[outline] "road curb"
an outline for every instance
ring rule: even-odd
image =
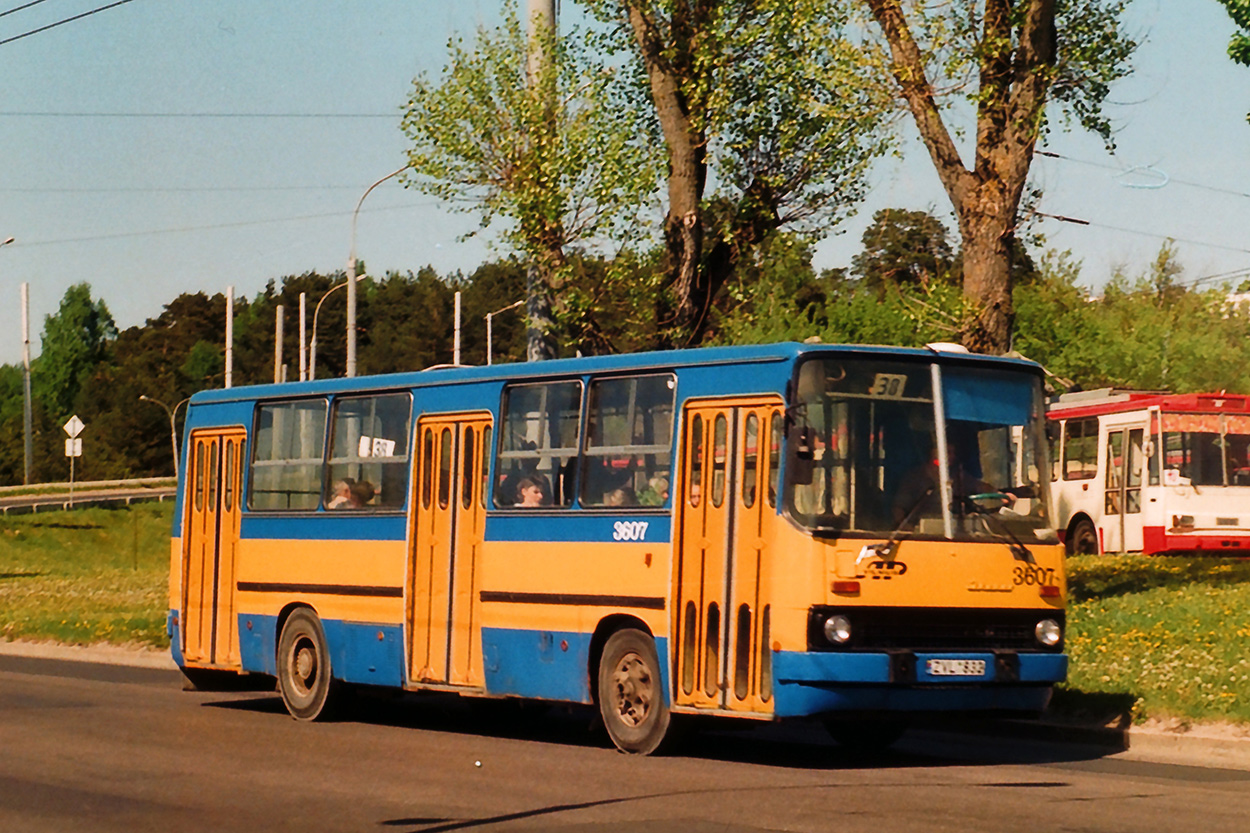
[[[1250,735],[1216,737],[1209,734],[1209,729],[1199,724],[1186,731],[1180,731],[1144,726],[1116,728],[1065,723],[1043,719],[1035,721],[1018,720],[960,721],[930,728],[968,735],[1089,747],[1104,750],[1108,754],[1138,760],[1194,766],[1250,770]]]
[[[75,646],[52,642],[0,641],[0,655],[62,660],[88,663],[174,670],[178,669],[169,652],[149,647],[103,645]]]

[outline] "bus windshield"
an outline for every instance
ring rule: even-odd
[[[791,409],[786,492],[787,510],[798,523],[813,530],[891,534],[945,535],[941,498],[939,448],[932,368],[929,364],[867,359],[815,358],[801,365]],[[946,460],[950,488],[952,532],[957,536],[998,540],[1019,536],[1025,543],[1052,539],[1039,463],[1047,459],[1040,382],[1031,374],[990,368],[942,367]]]
[[[1164,482],[1168,485],[1192,485],[1199,486],[1250,485],[1250,417],[1235,415],[1163,413],[1162,431]],[[1152,454],[1150,469],[1152,486],[1158,482],[1158,465]]]

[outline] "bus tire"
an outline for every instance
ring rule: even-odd
[[[909,727],[908,721],[904,718],[880,718],[858,719],[827,718],[824,722],[825,727],[830,736],[841,746],[855,753],[868,754],[883,752],[899,740]]]
[[[1074,522],[1066,538],[1066,550],[1069,555],[1093,555],[1099,553],[1099,545],[1097,531],[1092,521],[1085,517],[1081,517]]]
[[[279,691],[290,714],[298,720],[307,721],[330,718],[333,714],[341,687],[331,676],[331,664],[323,627],[315,613],[307,608],[298,608],[290,614],[283,627],[280,638],[276,665]]]
[[[628,627],[613,633],[606,642],[600,660],[598,672],[598,705],[603,723],[614,745],[622,752],[645,755],[650,754],[658,749],[668,733],[671,717],[661,682],[660,668],[654,642],[648,634]]]

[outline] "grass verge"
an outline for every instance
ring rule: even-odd
[[[169,546],[173,507],[171,503],[138,503],[128,507],[84,509],[0,517],[0,639],[52,640],[68,644],[140,644],[168,648],[165,624],[168,588]]]
[[[1250,722],[1250,558],[1170,557],[1130,555],[1073,557],[1068,560],[1070,595],[1067,647],[1071,660],[1068,682],[1058,690],[1053,709],[1060,714],[1094,717],[1119,713],[1123,722],[1160,718],[1186,721]]]

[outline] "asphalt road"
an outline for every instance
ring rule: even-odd
[[[0,830],[5,833],[93,831],[254,831],[263,830],[403,832],[556,830],[571,833],[757,833],[761,831],[961,831],[1239,831],[1245,831],[1250,813],[1250,772],[1146,762],[1094,750],[926,732],[909,735],[895,751],[871,760],[856,759],[830,743],[815,725],[762,726],[746,731],[703,730],[670,757],[637,758],[617,754],[591,726],[588,712],[555,710],[540,718],[442,696],[364,700],[357,711],[368,716],[331,724],[300,724],[288,718],[272,693],[184,693],[177,672],[0,655]]]

